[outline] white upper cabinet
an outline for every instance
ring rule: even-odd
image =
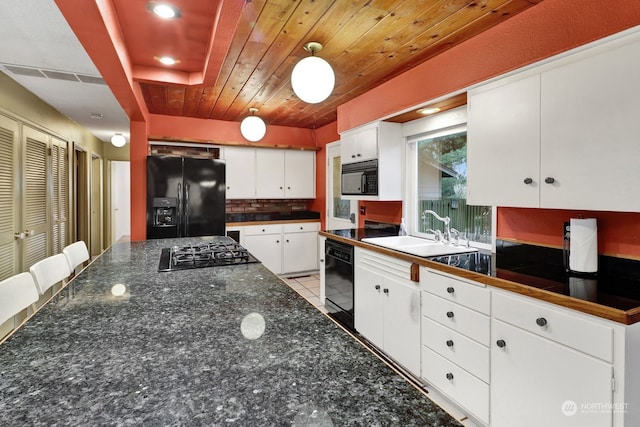
[[[256,152],[256,196],[259,198],[284,198],[284,181],[285,169],[284,154],[282,150],[270,149],[258,149]]]
[[[637,140],[640,133],[640,79],[640,35],[635,34],[604,43],[541,66],[470,91],[469,96],[468,151],[468,199],[469,204],[527,207],[624,211],[640,211],[640,199],[635,196],[637,184],[640,180],[640,170],[637,166],[640,155],[640,145]]]
[[[255,184],[256,162],[256,158],[255,149],[249,149],[241,147],[224,147],[224,156],[226,163],[226,199],[248,199],[255,198],[256,190]]]
[[[546,186],[548,190],[541,194],[541,206],[555,208],[627,211],[640,211],[640,200],[637,196],[640,175],[640,40],[600,51],[596,54],[542,73],[541,119],[542,123],[541,146],[541,155],[545,161],[541,165],[541,176],[554,178],[557,182]]]
[[[353,131],[345,132],[341,137],[341,158],[343,164],[369,160],[378,158],[378,126],[373,127],[369,126]]]
[[[284,150],[284,169],[285,173],[284,178],[284,197],[289,198],[315,198],[315,152],[311,151],[293,150]]]
[[[342,199],[373,200],[402,200],[402,179],[404,175],[403,165],[404,145],[404,140],[402,136],[402,125],[398,123],[386,122],[375,122],[342,133],[340,138],[341,142],[341,164],[350,164],[370,160],[378,160],[378,172],[377,179],[378,195],[343,195]]]
[[[310,199],[315,198],[315,151],[252,148],[240,147],[224,147],[224,156],[226,163],[226,199],[251,199],[255,198],[276,199]]]
[[[497,87],[483,88],[469,93],[467,143],[467,203],[474,205],[539,207],[540,170],[540,79],[538,74],[530,77],[508,82]]]

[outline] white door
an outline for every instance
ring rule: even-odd
[[[330,230],[351,229],[356,227],[357,221],[357,212],[358,200],[345,200],[341,198],[340,180],[341,174],[341,154],[340,141],[327,144],[326,183],[326,198],[327,212],[326,229]]]
[[[112,243],[116,243],[117,241],[130,235],[130,162],[126,161],[111,161],[111,185],[112,207]]]

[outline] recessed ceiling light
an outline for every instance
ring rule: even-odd
[[[167,3],[153,2],[149,2],[147,5],[147,9],[159,17],[165,19],[173,19],[181,17],[181,12],[178,8]]]
[[[100,113],[94,113],[96,112],[88,114],[90,115],[88,116],[93,119],[103,119],[104,115]]]
[[[159,57],[155,56],[154,59],[165,65],[169,65],[168,66],[177,64],[179,61],[171,57],[165,56]]]
[[[430,107],[432,108],[426,107],[428,108],[424,108],[417,110],[417,113],[423,115],[427,115],[434,114],[440,111],[441,109],[437,107]]]

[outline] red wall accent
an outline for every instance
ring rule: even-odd
[[[146,240],[146,167],[147,145],[147,129],[146,122],[130,121],[130,182],[131,236],[131,241]]]
[[[315,148],[314,132],[312,129],[267,125],[267,132],[263,139],[255,143],[250,143],[243,138],[240,132],[240,123],[238,122],[204,119],[164,115],[150,114],[149,129],[149,139],[156,138],[172,139],[190,141],[209,141],[216,144],[229,143],[248,145],[259,147],[274,146],[285,148],[293,146]]]
[[[400,224],[402,215],[402,201],[359,201],[359,209],[361,213],[363,206],[365,210],[365,214],[359,214],[358,223],[359,228],[364,228],[364,220],[370,220],[389,223]]]
[[[542,209],[508,208],[504,207],[498,209],[497,222],[497,238],[508,239],[554,247],[562,248],[562,241],[563,223],[571,218],[596,218],[598,226],[598,252],[606,255],[640,259],[640,213],[597,211],[585,211]]]
[[[316,199],[308,205],[309,209],[320,212],[321,218],[321,228],[325,230],[327,209],[326,200],[326,144],[337,141],[341,138],[337,132],[337,122],[333,122],[314,131],[316,139],[316,145],[319,149],[316,153]]]

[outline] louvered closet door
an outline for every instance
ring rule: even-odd
[[[67,142],[56,138],[52,137],[51,149],[52,195],[51,203],[52,217],[52,243],[53,254],[61,253],[63,248],[67,245],[67,223],[68,208],[69,180],[68,155]]]
[[[19,191],[17,190],[15,166],[18,162],[18,142],[19,128],[18,123],[4,116],[0,116],[0,280],[3,280],[18,272],[17,248],[18,243],[13,234],[19,230],[16,211]]]
[[[47,155],[50,137],[46,134],[27,127],[23,125],[23,207],[22,211],[24,228],[28,233],[23,242],[22,270],[26,271],[34,263],[47,257],[48,253],[48,232],[49,228],[47,202],[48,168]]]

